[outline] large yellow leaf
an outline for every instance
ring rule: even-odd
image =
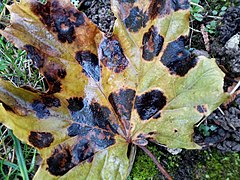
[[[48,91],[44,93],[36,92],[28,89],[16,88],[8,82],[0,80],[0,99],[2,103],[0,109],[1,117],[0,121],[10,128],[19,139],[37,148],[43,158],[43,162],[36,175],[35,179],[53,179],[57,178],[70,179],[76,178],[81,179],[126,179],[128,172],[129,160],[127,154],[129,143],[146,146],[149,139],[173,148],[200,148],[192,140],[193,127],[198,121],[207,116],[223,102],[228,97],[223,92],[223,74],[215,63],[214,59],[208,59],[204,57],[192,57],[184,47],[184,41],[188,33],[189,4],[187,0],[168,0],[164,1],[148,0],[112,0],[112,10],[117,18],[112,37],[106,37],[97,28],[83,13],[74,8],[68,0],[50,0],[44,5],[35,0],[22,0],[8,7],[11,14],[11,26],[0,33],[18,47],[26,50],[36,66],[45,77],[48,85]]]

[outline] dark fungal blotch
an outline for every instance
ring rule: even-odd
[[[54,149],[53,153],[47,160],[48,167],[47,170],[53,175],[58,176],[62,176],[68,172],[71,169],[75,166],[77,165],[72,162],[72,155],[71,150],[68,146],[62,145],[60,145]]]
[[[105,38],[101,43],[99,47],[100,55],[100,59],[104,66],[116,73],[119,73],[125,70],[129,63],[128,59],[125,56],[123,50],[119,41],[111,37],[112,38]]]
[[[189,51],[185,49],[184,44],[184,39],[185,38],[181,37],[180,38],[168,44],[168,45],[166,48],[160,61],[169,69],[171,74],[175,74],[181,76],[183,76],[188,73],[189,70],[193,68],[197,64],[197,60],[195,57],[191,57],[191,55]]]
[[[72,112],[80,111],[84,106],[83,102],[83,98],[79,97],[75,97],[71,98],[67,100],[69,104],[68,107],[68,109]]]
[[[89,145],[90,144],[89,140],[82,138],[84,139],[79,140],[79,141],[74,147],[72,152],[73,156],[74,162],[78,163],[77,164],[82,162],[87,159],[93,156],[94,154],[94,148]]]
[[[160,90],[153,90],[148,92],[147,92],[139,96],[136,96],[135,104],[134,107],[137,111],[139,115],[142,120],[147,120],[149,119],[161,110],[166,104],[166,98]]]
[[[206,105],[200,105],[196,106],[197,111],[200,113],[206,113],[207,111],[207,109]]]
[[[164,10],[166,2],[164,1],[166,0],[152,0],[148,9],[148,11],[150,19],[152,19],[152,20],[156,18],[160,13],[161,15],[163,10]]]
[[[64,79],[65,78],[67,74],[65,69],[58,69],[57,71],[57,75],[60,79]]]
[[[73,123],[72,125],[71,123],[71,127],[70,125],[67,130],[68,130],[68,136],[72,137],[77,136],[83,136],[81,137],[87,136],[89,132],[93,130],[93,128],[88,126],[81,125],[77,123]]]
[[[133,101],[135,97],[135,90],[129,89],[120,89],[120,91],[118,92],[114,92],[109,95],[108,99],[112,106],[119,119],[121,120],[124,125],[125,123],[125,128],[128,129],[129,129],[130,124],[127,122],[125,121],[130,121],[133,104]]]
[[[69,102],[68,108],[71,112],[72,119],[76,122],[82,125],[81,126],[81,127],[74,124],[70,125],[74,127],[72,127],[68,128],[70,133],[70,130],[74,132],[77,130],[75,129],[81,129],[85,127],[100,128],[106,131],[112,132],[114,134],[118,133],[117,132],[118,126],[119,125],[110,123],[112,122],[111,118],[113,118],[111,114],[111,111],[106,107],[102,106],[98,103],[97,102],[93,102],[89,104],[88,102],[84,100],[80,97],[81,98],[71,98],[67,101]]]
[[[153,25],[149,30],[149,31],[144,34],[142,42],[143,48],[142,56],[146,61],[150,61],[153,60],[154,57],[158,56],[162,48],[162,47],[164,40],[163,36],[159,35],[157,30]]]
[[[75,58],[82,67],[83,68],[83,72],[88,76],[94,79],[94,80],[98,82],[100,79],[100,67],[98,57],[94,54],[89,51],[78,51],[75,56]]]
[[[135,3],[137,1],[135,0],[119,0],[120,3]]]
[[[46,25],[48,29],[58,34],[58,40],[65,44],[65,42],[72,43],[75,39],[76,38],[75,31],[75,27],[79,27],[81,25],[85,22],[83,14],[75,9],[73,6],[62,7],[60,3],[56,0],[52,1],[49,1],[44,5],[39,2],[32,3],[31,9],[40,19],[42,23]]]
[[[42,68],[44,64],[44,59],[40,53],[41,52],[34,47],[35,46],[30,45],[26,45],[25,44],[24,49],[26,49],[27,53],[27,57],[31,59],[32,59],[33,63],[36,68]]]
[[[130,12],[129,16],[125,19],[124,18],[124,23],[127,29],[129,29],[130,32],[137,32],[143,27],[145,27],[148,20],[148,17],[146,13],[145,13],[137,7],[133,7],[130,11]]]
[[[158,15],[163,16],[171,13],[171,11],[175,11],[188,9],[190,6],[188,0],[167,0],[169,1],[163,0],[152,0],[148,9],[149,17],[151,20],[155,19]]]
[[[50,72],[50,71],[46,71],[43,73],[45,78],[46,78],[48,86],[48,94],[51,94],[56,93],[61,91],[61,89],[62,83],[61,83],[59,78],[53,73]]]
[[[174,11],[183,10],[187,9],[191,6],[190,5],[188,0],[171,0],[171,6]]]
[[[65,78],[67,74],[66,70],[65,69],[62,64],[60,64],[53,62],[48,62],[44,67],[43,73],[46,79],[48,87],[48,94],[51,94],[56,93],[61,91],[61,87],[62,85],[61,80]]]
[[[33,110],[34,111],[36,112],[36,116],[40,119],[45,119],[49,117],[50,116],[50,112],[47,107],[44,103],[38,100],[35,100],[31,105],[31,106]]]
[[[47,147],[49,147],[54,140],[54,138],[52,134],[48,132],[37,132],[31,131],[29,136],[28,139],[31,144],[35,147],[39,148],[40,149]]]
[[[47,106],[45,107],[60,107],[61,105],[61,103],[59,99],[51,95],[43,95],[41,96],[43,104]]]

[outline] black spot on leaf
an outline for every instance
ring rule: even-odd
[[[47,81],[49,88],[49,92],[47,93],[51,94],[56,93],[61,91],[61,85],[62,85],[59,78],[53,73],[49,72],[51,71],[46,71],[45,70],[44,75]]]
[[[55,26],[58,33],[58,39],[63,43],[65,43],[67,41],[68,43],[72,43],[75,38],[76,38],[75,35],[74,24],[67,18],[69,17],[64,16],[60,16],[55,22]]]
[[[119,42],[116,40],[112,38],[105,38],[101,43],[99,48],[100,52],[100,59],[104,66],[108,68],[116,73],[120,73],[121,72],[128,66],[129,62],[125,56],[122,48]]]
[[[94,129],[94,130],[90,138],[91,142],[92,143],[93,143],[95,148],[99,150],[102,150],[114,144],[115,144],[115,142],[114,135],[112,133],[98,129]]]
[[[46,105],[41,102],[41,101],[36,100],[31,104],[33,105],[31,105],[33,109],[36,113],[36,116],[40,119],[44,119],[49,117],[50,113]]]
[[[32,4],[31,9],[40,19],[42,23],[46,25],[48,29],[58,34],[58,38],[62,43],[69,42],[67,43],[72,43],[75,39],[76,38],[75,31],[75,27],[79,27],[80,25],[84,24],[84,17],[82,13],[77,11],[74,7],[70,7],[64,8],[61,6],[57,0],[52,0],[54,1],[49,1],[44,5],[39,2],[36,2]]]
[[[177,11],[182,9],[183,10],[190,8],[188,0],[166,0],[152,0],[150,5],[148,9],[149,16],[152,20],[156,18],[159,15],[164,15],[169,14],[173,11]]]
[[[79,63],[82,67],[84,72],[90,77],[92,77],[95,81],[99,81],[100,79],[100,68],[99,61],[96,55],[92,53],[89,51],[78,51],[76,54],[75,58]]]
[[[140,96],[137,96],[135,102],[135,106],[134,106],[137,111],[139,115],[142,120],[147,120],[151,118],[153,116],[159,111],[166,105],[166,98],[161,91],[157,90],[153,90],[151,91],[146,93]]]
[[[198,105],[196,108],[199,113],[206,113],[207,112],[207,108],[206,105]]]
[[[43,67],[44,62],[44,58],[40,55],[40,53],[34,46],[30,45],[25,45],[24,47],[28,53],[28,58],[32,59],[33,63],[36,68],[40,68]]]
[[[47,170],[53,175],[58,176],[62,176],[67,173],[70,169],[72,169],[75,165],[72,161],[72,157],[71,150],[66,146],[62,146],[60,145],[54,149],[53,153],[47,160],[48,167]]]
[[[81,136],[83,136],[81,137],[87,136],[88,133],[92,130],[93,130],[93,128],[88,126],[81,125],[76,123],[74,123],[67,129],[68,131],[68,135],[71,137],[78,136],[76,135]]]
[[[133,104],[133,101],[135,97],[135,91],[131,89],[120,89],[120,91],[116,93],[111,93],[108,98],[108,99],[112,106],[119,119],[121,120],[124,125],[125,123],[125,128],[128,129],[130,124],[127,122],[125,121],[130,121]]]
[[[37,3],[32,4],[31,9],[37,16],[39,16],[40,19],[43,24],[47,25],[47,27],[51,27],[52,21],[53,21],[51,15],[51,2],[47,1],[47,3],[45,5],[39,2],[35,2]]]
[[[161,51],[164,40],[164,38],[160,35],[158,33],[156,29],[152,26],[149,30],[149,31],[144,34],[142,42],[143,48],[142,58],[148,61],[154,60],[153,59],[154,57],[159,55],[160,51]]]
[[[61,105],[61,103],[59,99],[53,96],[49,95],[42,95],[42,99],[43,103],[44,104],[48,107],[60,107]]]
[[[129,15],[124,21],[125,26],[129,29],[129,31],[133,32],[137,32],[140,28],[145,27],[148,20],[148,15],[147,17],[146,13],[142,13],[144,12],[137,7],[133,7],[135,8],[132,8]]]
[[[77,19],[75,20],[77,21],[73,22],[76,27],[80,27],[79,26],[84,24],[85,20],[84,19],[83,13],[79,12],[74,13],[73,16]]]
[[[183,10],[187,9],[191,6],[190,5],[188,0],[171,0],[171,6],[174,11],[177,11],[182,9]]]
[[[161,61],[163,64],[164,65],[170,70],[171,74],[176,74],[182,76],[183,76],[188,73],[188,71],[196,65],[197,61],[197,59],[190,56],[190,52],[184,48],[184,39],[185,38],[181,37],[179,39],[168,44],[168,45],[162,56]]]
[[[153,119],[157,119],[161,117],[161,112],[156,113],[153,117]]]
[[[66,75],[67,74],[65,69],[58,69],[57,74],[60,79],[64,79]]]
[[[148,11],[150,19],[152,19],[152,20],[156,18],[158,15],[162,14],[161,12],[164,10],[166,2],[166,0],[152,0],[150,5],[148,9]]]
[[[68,107],[69,110],[73,112],[78,111],[79,111],[84,107],[83,100],[80,96],[80,98],[76,97],[72,98],[71,98],[67,100],[69,104]]]
[[[135,3],[137,1],[135,0],[119,0],[120,3]]]
[[[73,156],[74,160],[76,163],[80,163],[85,160],[89,158],[94,155],[94,148],[89,145],[90,144],[89,140],[85,139],[82,139],[74,146],[73,151]]]
[[[98,103],[94,103],[88,104],[83,100],[81,98],[77,99],[72,99],[71,102],[68,107],[71,112],[72,118],[77,123],[81,124],[81,128],[80,126],[79,129],[83,128],[84,126],[91,127],[95,127],[100,128],[106,131],[113,132],[111,133],[115,134],[117,133],[118,125],[109,122],[114,122],[109,118],[113,118],[111,115],[111,111],[106,107],[102,106]]]
[[[37,132],[31,131],[29,136],[28,139],[29,141],[33,146],[41,149],[42,148],[49,147],[54,140],[54,138],[52,134],[47,132]]]

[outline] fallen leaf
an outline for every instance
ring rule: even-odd
[[[48,91],[44,93],[32,91],[15,87],[8,82],[0,80],[0,99],[2,103],[0,108],[1,122],[11,129],[18,138],[39,150],[42,158],[42,163],[36,174],[34,179],[75,179],[127,179],[129,163],[128,147],[131,143],[142,146],[147,144],[148,140],[151,139],[165,145],[170,148],[185,148],[189,149],[200,148],[192,139],[193,127],[202,117],[207,116],[223,102],[229,96],[223,92],[223,74],[216,64],[214,59],[208,59],[202,56],[194,58],[184,47],[184,42],[189,30],[189,4],[187,0],[176,1],[134,0],[112,0],[112,10],[117,18],[112,37],[106,37],[83,13],[78,11],[68,0],[50,0],[44,5],[35,0],[21,0],[8,7],[11,14],[11,25],[0,33],[17,47],[26,50],[36,66],[45,77],[48,85]]]

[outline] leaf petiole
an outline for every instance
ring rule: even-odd
[[[144,146],[142,146],[138,145],[138,147],[142,149],[153,161],[157,166],[157,167],[168,180],[172,180],[172,178],[168,173],[162,166],[158,161],[154,155]]]

